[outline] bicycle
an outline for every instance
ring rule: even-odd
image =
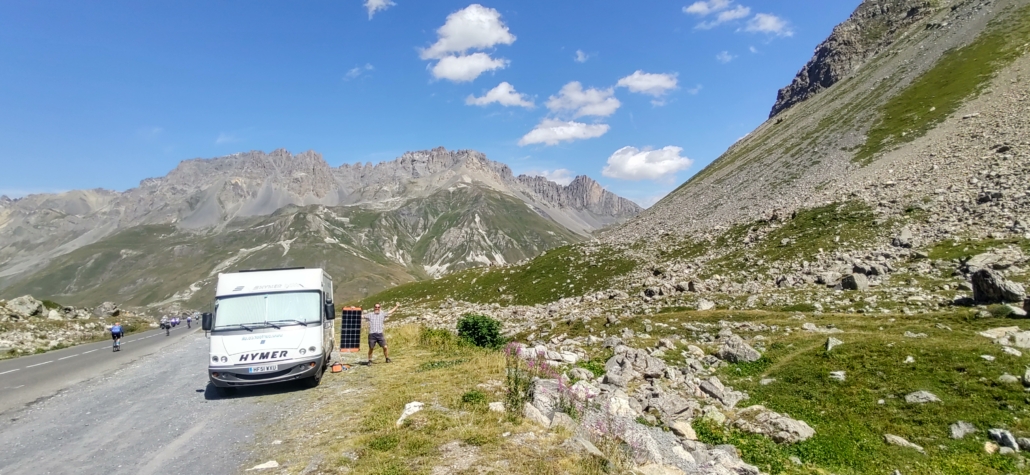
[[[117,352],[120,351],[121,341],[120,343],[121,337],[121,335],[120,335],[113,339],[112,350],[113,352]]]

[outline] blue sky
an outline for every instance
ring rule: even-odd
[[[0,5],[0,193],[11,195],[85,188],[129,189],[146,177],[162,176],[185,159],[283,147],[295,153],[314,149],[331,164],[392,160],[404,152],[437,147],[478,150],[522,173],[544,174],[563,181],[585,173],[621,195],[648,205],[680,184],[765,120],[777,93],[809,59],[815,46],[858,5],[859,0],[555,1],[346,0],[266,1],[6,1]]]

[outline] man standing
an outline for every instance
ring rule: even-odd
[[[369,322],[369,327],[368,342],[369,346],[368,357],[368,364],[372,364],[373,351],[376,344],[382,347],[386,363],[391,362],[388,353],[388,349],[384,334],[384,323],[386,318],[399,308],[399,303],[390,312],[382,311],[380,303],[374,304],[374,311],[366,313],[363,318]]]

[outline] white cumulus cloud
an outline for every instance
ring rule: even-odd
[[[787,21],[775,15],[762,13],[758,13],[748,21],[744,31],[755,33],[763,33],[787,37],[793,36],[794,33]]]
[[[431,69],[432,75],[438,79],[447,79],[456,82],[467,82],[475,79],[485,72],[505,68],[509,61],[502,59],[495,59],[484,53],[478,52],[469,55],[455,56],[447,56],[439,60]]]
[[[371,20],[376,12],[383,10],[396,5],[395,3],[389,0],[367,0],[363,3],[368,12],[369,18]]]
[[[647,94],[652,96],[659,97],[676,88],[678,83],[676,74],[658,74],[646,73],[640,70],[636,70],[633,74],[622,78],[617,82],[617,86],[628,88],[631,92]]]
[[[574,118],[589,116],[607,117],[613,114],[622,104],[614,96],[614,88],[600,89],[592,88],[584,90],[580,82],[574,81],[562,87],[557,96],[550,96],[546,104],[549,110],[556,113],[567,112],[572,112]]]
[[[727,51],[722,51],[716,55],[716,60],[723,64],[727,64],[737,57],[732,55]]]
[[[552,146],[564,141],[573,141],[599,137],[607,133],[610,127],[606,124],[588,124],[572,121],[564,121],[553,119],[545,119],[531,131],[521,138],[518,144],[522,146],[541,143]]]
[[[675,173],[691,166],[692,160],[680,155],[683,148],[672,146],[667,146],[661,149],[654,150],[646,148],[642,150],[630,146],[619,149],[611,155],[602,171],[603,176],[612,178],[638,181],[643,180],[667,180],[672,179]]]
[[[420,57],[424,60],[439,60],[431,69],[433,77],[458,82],[472,81],[485,72],[507,67],[508,61],[502,58],[496,59],[484,52],[466,53],[470,50],[484,50],[500,44],[511,45],[516,38],[502,21],[500,14],[497,10],[474,4],[449,15],[444,25],[437,30],[438,38],[434,44],[420,51]]]
[[[540,176],[563,186],[569,185],[575,177],[572,171],[562,168],[560,168],[552,171],[544,170],[539,171],[535,170],[527,172],[527,175],[536,176]]]
[[[481,97],[476,97],[470,94],[466,99],[466,105],[486,106],[495,103],[508,107],[513,106],[528,108],[534,108],[535,104],[524,94],[519,94],[509,82],[501,82],[499,85],[489,91]]]
[[[586,53],[581,50],[577,50],[574,59],[576,62],[583,63],[587,61],[589,59],[590,55]]]
[[[444,25],[437,30],[438,40],[428,48],[422,50],[421,55],[422,59],[440,59],[455,53],[464,53],[471,49],[487,49],[499,44],[511,45],[517,38],[510,33],[506,25],[502,22],[500,13],[495,9],[484,7],[478,4],[473,4],[449,15]]]
[[[699,29],[711,29],[727,22],[747,17],[751,11],[748,7],[738,5],[735,8],[721,12],[712,20],[700,23],[695,27]]]

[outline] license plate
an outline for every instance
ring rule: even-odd
[[[249,367],[249,373],[259,373],[277,371],[278,369],[278,365],[268,365],[264,366]]]

